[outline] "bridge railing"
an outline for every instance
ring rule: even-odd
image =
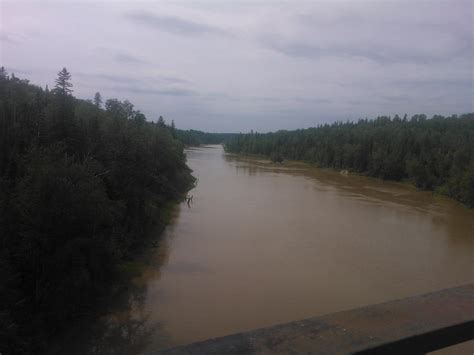
[[[208,340],[157,352],[156,354],[298,354],[412,354],[425,353],[470,340],[474,338],[474,284],[471,284],[403,299],[293,322]]]

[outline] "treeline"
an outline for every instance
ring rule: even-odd
[[[418,188],[435,191],[451,197],[469,206],[474,208],[474,113],[445,117],[437,115],[430,119],[423,115],[416,115],[410,118],[390,117],[379,117],[373,120],[360,120],[356,122],[339,122],[323,125],[313,128],[262,134],[257,133],[241,134],[226,142],[225,147],[226,152],[245,154],[257,154],[269,157],[273,161],[280,161],[284,159],[308,161],[320,167],[343,169],[384,179],[395,180],[411,180]]]
[[[233,133],[210,133],[194,130],[179,130],[179,128],[176,132],[176,137],[187,146],[195,146],[205,144],[219,144],[224,143],[238,134]]]
[[[130,102],[108,99],[102,109],[102,98],[98,92],[91,102],[72,97],[71,77],[65,68],[58,74],[55,88],[50,91],[8,74],[1,67],[0,77],[0,353],[36,353],[42,350],[50,337],[64,325],[91,311],[115,272],[118,263],[126,259],[142,244],[147,233],[165,223],[165,215],[172,201],[178,200],[195,181],[186,165],[183,144],[173,137],[176,128],[166,125],[162,119],[157,123],[150,123]]]

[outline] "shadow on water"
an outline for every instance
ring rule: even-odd
[[[113,286],[112,295],[107,297],[109,301],[103,305],[100,314],[91,315],[94,320],[86,319],[61,335],[61,339],[49,349],[48,354],[69,354],[73,355],[86,354],[143,354],[151,345],[165,348],[169,341],[165,331],[159,322],[153,320],[148,311],[144,307],[150,285],[149,280],[160,279],[160,269],[167,264],[169,257],[169,241],[164,232],[161,235],[150,241],[151,246],[145,251],[127,264],[125,274],[119,284]],[[173,212],[172,221],[179,217],[180,209],[176,207]],[[171,222],[169,229],[174,228]]]

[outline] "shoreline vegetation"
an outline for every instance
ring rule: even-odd
[[[210,145],[221,144],[226,141],[238,135],[237,133],[212,133],[204,132],[196,130],[186,130],[176,129],[176,135],[177,139],[181,141],[186,147],[194,147],[204,145]]]
[[[389,183],[393,186],[400,186],[414,191],[423,192],[429,192],[432,194],[446,199],[465,208],[469,209],[470,207],[444,194],[440,194],[433,190],[422,190],[417,188],[413,183],[413,181],[407,179],[403,180],[389,180],[367,175],[368,174],[359,173],[345,169],[338,169],[330,167],[321,167],[309,162],[301,160],[284,160],[280,162],[274,162],[267,156],[255,154],[250,154],[226,153],[230,156],[255,160],[259,167],[262,167],[272,169],[285,169],[310,171],[315,170],[322,172],[336,174],[351,177],[360,177],[368,179],[372,181],[385,182]]]
[[[458,116],[454,115],[447,117],[437,115],[430,119],[423,115],[415,115],[410,119],[396,115],[392,118],[384,116],[371,120],[360,120],[356,122],[339,122],[306,129],[261,134],[252,132],[235,136],[225,142],[224,148],[227,153],[265,157],[275,163],[280,163],[286,160],[305,162],[319,168],[328,168],[392,181],[409,182],[419,189],[426,190],[450,197],[471,208],[474,208],[474,113],[469,113]]]
[[[151,122],[127,100],[108,99],[104,103],[99,92],[92,100],[81,100],[73,96],[71,75],[65,68],[59,72],[54,89],[42,88],[7,73],[1,67],[0,72],[0,244],[0,353],[43,353],[59,333],[95,313],[98,307],[120,283],[120,279],[133,264],[134,257],[146,246],[151,237],[161,233],[169,220],[171,206],[182,200],[196,182],[186,162],[183,143],[177,138],[174,122],[168,125],[161,116],[157,123]]]

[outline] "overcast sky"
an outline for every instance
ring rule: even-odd
[[[458,114],[473,111],[473,0],[427,1],[253,1],[20,1],[1,1],[0,62],[7,70],[36,84],[53,86],[56,73],[65,65],[72,74],[75,97],[90,98],[99,90],[104,98],[128,99],[152,121],[163,115],[167,121],[174,119],[178,128],[228,132],[265,131],[311,127],[320,123],[396,114]]]

